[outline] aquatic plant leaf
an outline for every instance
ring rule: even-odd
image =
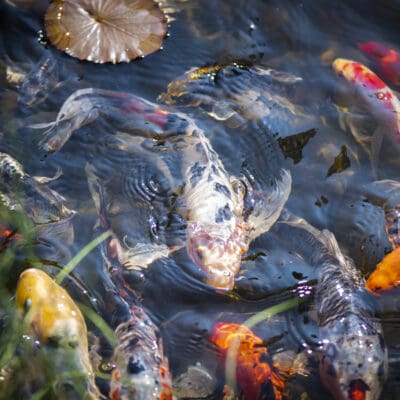
[[[145,56],[159,49],[166,34],[167,28],[166,18],[156,2],[151,0],[54,0],[49,6],[45,15],[45,25],[48,38],[54,46],[72,56],[97,63],[112,62],[128,62],[136,58]]]

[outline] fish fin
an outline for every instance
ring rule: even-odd
[[[61,175],[62,177],[63,172],[59,167],[53,177],[45,177],[33,176],[32,178],[36,181],[43,184],[57,180]]]
[[[372,138],[371,139],[371,161],[372,175],[374,180],[378,179],[377,176],[377,172],[379,160],[379,154],[381,147],[384,134],[384,128],[380,127],[377,127],[373,134]]]
[[[286,208],[284,208],[281,213],[281,221],[279,222],[292,226],[299,228],[301,228],[307,231],[313,235],[313,236],[318,237],[321,235],[321,231],[316,228],[310,224],[304,219],[296,215],[291,212]]]
[[[128,269],[140,270],[146,268],[153,262],[161,258],[168,257],[172,250],[168,248],[165,244],[157,245],[159,244],[139,243],[132,248],[130,248],[123,256],[124,260],[120,260],[124,267]]]
[[[294,374],[299,374],[305,376],[309,375],[308,365],[308,361],[309,355],[305,351],[298,353],[292,350],[288,350],[272,355],[273,365],[277,372],[285,377],[288,377]]]
[[[54,120],[53,122],[43,123],[37,123],[28,125],[27,127],[33,129],[40,129],[49,128],[49,129],[53,128],[56,123]]]
[[[249,237],[251,241],[261,234],[268,231],[278,218],[290,194],[292,181],[290,172],[288,170],[282,169],[279,178],[272,181],[271,187],[271,191],[258,191],[250,192],[252,208],[246,221],[247,224],[251,229]]]

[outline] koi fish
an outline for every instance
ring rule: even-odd
[[[397,247],[396,249],[386,255],[383,259],[377,266],[375,270],[371,273],[366,282],[366,288],[372,292],[377,293],[396,287],[400,285],[400,247]]]
[[[228,351],[231,347],[237,348],[236,353],[236,382],[238,399],[269,399],[282,400],[284,396],[283,392],[285,383],[284,379],[272,365],[272,361],[265,346],[261,338],[255,335],[250,329],[243,325],[235,323],[230,323],[220,322],[215,324],[209,340],[219,348],[222,358],[225,362]],[[225,394],[230,393],[236,388],[225,388]]]
[[[395,206],[385,210],[386,230],[389,242],[392,244],[392,251],[385,256],[368,278],[366,282],[366,288],[372,292],[377,293],[383,292],[389,289],[396,287],[400,285],[400,237],[399,233],[400,223],[400,206]]]
[[[376,121],[378,125],[372,137],[367,138],[357,130],[354,124],[351,125],[352,133],[358,141],[362,144],[368,139],[371,143],[370,153],[373,170],[375,171],[377,166],[379,153],[384,135],[398,147],[400,144],[400,102],[392,90],[373,72],[361,63],[350,60],[338,58],[333,63],[333,69],[339,77],[343,77],[350,86],[357,100],[355,104],[360,105],[370,113]]]
[[[17,314],[22,320],[24,337],[32,340],[32,354],[26,353],[22,356],[34,358],[25,361],[30,371],[26,376],[35,377],[33,384],[41,381],[42,387],[48,385],[48,392],[58,399],[70,399],[81,398],[87,400],[94,400],[102,398],[95,384],[94,375],[89,356],[86,324],[80,310],[66,291],[58,285],[43,271],[32,268],[24,271],[19,278],[16,294],[16,304]]]
[[[44,183],[58,178],[59,172],[54,178],[34,177],[25,172],[23,166],[15,159],[8,154],[4,153],[0,153],[0,200],[10,211],[17,210],[26,211],[36,225],[43,225],[67,220],[76,213],[65,206],[65,200],[61,195],[47,187]]]
[[[187,222],[186,239],[187,252],[195,264],[206,276],[205,281],[215,288],[232,289],[235,276],[241,266],[241,257],[247,250],[251,241],[261,234],[268,231],[279,216],[280,212],[288,197],[291,189],[291,177],[289,171],[280,169],[277,177],[266,192],[253,189],[249,179],[231,177],[203,131],[185,114],[168,112],[159,106],[131,94],[94,89],[78,90],[66,100],[45,139],[43,147],[52,151],[60,149],[73,132],[93,120],[95,116],[113,120],[122,131],[126,129],[134,138],[143,137],[165,142],[165,147],[175,154],[180,165],[181,177],[185,184],[180,190],[178,203],[182,204],[179,211]],[[165,244],[157,245],[154,252],[151,244],[139,251],[165,256]],[[121,259],[121,263],[130,268],[136,268],[136,263]],[[119,241],[118,254],[124,256],[124,246]],[[67,130],[59,126],[63,120],[69,125]],[[242,181],[248,182],[246,188]]]
[[[163,355],[161,342],[157,334],[158,330],[154,324],[147,315],[140,307],[135,306],[131,308],[132,318],[129,320],[120,324],[116,329],[115,334],[118,344],[114,351],[113,358],[113,362],[116,366],[112,373],[112,377],[110,383],[110,396],[111,400],[172,400],[172,379],[169,371],[168,360]]]
[[[45,100],[53,88],[54,90],[59,83],[60,65],[55,57],[50,55],[50,56],[44,55],[39,61],[24,78],[19,88],[18,103],[30,107],[39,103]]]
[[[241,126],[251,121],[264,121],[266,126],[273,132],[278,132],[282,136],[286,136],[294,131],[301,131],[309,128],[311,120],[301,106],[290,101],[302,78],[288,73],[267,68],[243,65],[236,63],[231,64],[213,65],[200,68],[192,68],[181,76],[169,83],[166,92],[160,95],[159,99],[168,104],[176,104],[180,106],[202,108],[215,120],[227,122],[228,126]]]
[[[400,54],[395,50],[386,46],[382,43],[371,41],[372,42],[359,43],[358,48],[364,52],[371,60],[381,76],[389,82],[397,86],[400,86]]]
[[[285,212],[284,217],[288,224],[302,229],[311,234],[307,240],[311,246],[318,246],[317,259],[314,255],[312,259],[318,267],[318,281],[316,289],[316,309],[318,316],[318,324],[320,331],[320,358],[319,371],[322,382],[332,394],[335,399],[342,400],[377,400],[387,376],[388,367],[387,352],[380,323],[375,316],[375,312],[372,298],[365,289],[365,281],[350,258],[343,255],[333,234],[326,230],[320,231],[301,218],[295,217]]]
[[[55,121],[44,123],[30,125],[29,127],[33,129],[42,129],[47,128],[42,139],[39,144],[42,149],[48,152],[55,152],[60,150],[69,139],[73,132],[95,121],[101,117],[105,117],[109,119],[117,119],[117,122],[128,127],[133,118],[143,115],[146,112],[147,119],[141,123],[151,122],[157,125],[166,123],[167,112],[138,97],[127,93],[111,91],[99,89],[88,88],[78,90],[73,93],[66,99],[58,113]],[[139,121],[136,121],[136,126],[138,126]]]

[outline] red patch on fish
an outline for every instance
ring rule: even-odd
[[[369,89],[377,90],[386,88],[387,86],[377,75],[367,68],[362,64],[355,61],[352,66],[354,71],[354,82],[359,82],[365,85]]]
[[[349,399],[352,400],[365,400],[366,398],[366,391],[370,390],[369,386],[363,381],[360,379],[359,379],[352,381],[350,384],[349,395]]]
[[[209,340],[219,348],[223,360],[225,361],[229,348],[237,345],[237,352],[236,359],[237,363],[236,372],[236,377],[237,391],[241,399],[268,399],[283,400],[284,379],[275,370],[266,348],[263,344],[262,339],[257,336],[248,328],[241,324],[218,322],[214,327]]]
[[[400,54],[394,49],[388,47],[380,43],[376,42],[368,42],[364,43],[359,43],[358,45],[359,49],[366,53],[371,60],[374,64],[374,66],[383,77],[390,83],[400,86]]]
[[[122,109],[125,114],[136,113],[142,115],[146,121],[153,123],[157,125],[162,128],[164,128],[168,120],[168,112],[159,108],[156,108],[149,104],[143,101],[138,98],[127,98]]]

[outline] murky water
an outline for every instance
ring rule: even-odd
[[[32,124],[53,121],[65,100],[77,89],[94,88],[131,93],[153,102],[166,91],[169,83],[193,67],[236,62],[256,65],[292,74],[303,79],[294,85],[275,84],[266,89],[272,96],[286,98],[293,107],[293,113],[277,106],[257,124],[245,118],[243,124],[230,124],[228,118],[213,118],[226,110],[171,104],[168,109],[187,113],[201,127],[230,175],[240,175],[243,162],[251,168],[264,189],[269,178],[276,175],[275,158],[292,173],[293,187],[286,207],[319,229],[329,229],[334,233],[344,254],[352,258],[366,278],[391,247],[386,234],[382,195],[368,185],[374,180],[368,155],[343,125],[336,105],[346,94],[330,66],[335,57],[349,58],[368,64],[367,58],[357,47],[358,42],[379,41],[399,50],[398,21],[400,17],[400,2],[328,1],[291,1],[171,0],[162,5],[173,17],[163,49],[137,62],[115,65],[96,65],[71,58],[38,41],[39,31],[43,29],[43,3],[30,7],[13,7],[2,1],[0,7],[0,150],[15,157],[31,176],[53,176],[61,169],[62,176],[47,185],[65,197],[67,206],[78,212],[74,217],[75,243],[69,248],[56,240],[36,244],[34,250],[52,274],[67,263],[74,254],[94,237],[97,212],[89,190],[85,168],[87,162],[94,167],[108,203],[118,210],[111,218],[110,225],[118,237],[129,237],[132,243],[152,241],[158,232],[172,246],[184,239],[184,220],[170,211],[170,195],[182,184],[176,159],[161,158],[169,173],[156,162],[154,156],[119,151],[112,147],[114,122],[88,125],[75,133],[60,151],[49,155],[38,147],[44,131],[28,128]],[[297,353],[309,349],[311,361],[319,339],[314,307],[313,291],[318,273],[309,242],[296,230],[279,223],[253,241],[244,259],[232,293],[213,289],[201,281],[201,277],[183,247],[169,257],[156,260],[144,272],[124,271],[124,278],[135,291],[161,331],[172,374],[177,376],[199,360],[217,379],[216,390],[209,398],[222,398],[224,374],[215,349],[207,340],[216,321],[242,322],[258,311],[293,297],[307,298],[300,306],[257,325],[255,332],[267,343],[271,355],[289,349]],[[398,289],[376,299],[376,310],[382,323],[389,356],[389,376],[380,399],[399,399],[399,365],[400,301]],[[108,304],[101,281],[105,279],[100,251],[94,250],[74,271],[66,287],[76,299],[90,305],[105,316]],[[45,95],[39,94],[30,106],[22,105],[23,86],[7,78],[8,71],[25,76],[46,56],[56,60],[58,68],[47,77]],[[288,398],[330,399],[318,376],[318,367],[310,361],[308,377],[293,375],[287,382]],[[379,158],[379,179],[400,179],[399,150],[384,139]],[[19,264],[7,280],[11,291],[26,259],[21,255]],[[274,138],[273,155],[269,144],[256,139],[266,130]],[[148,231],[153,219],[159,225],[156,233]],[[156,198],[149,212],[146,195]],[[101,352],[106,361],[111,350],[105,347]],[[172,190],[168,173],[174,178]]]

